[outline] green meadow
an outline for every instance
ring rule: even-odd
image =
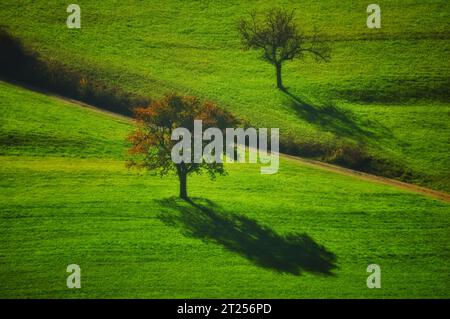
[[[193,199],[193,205],[177,199],[178,181],[175,176],[165,178],[125,168],[125,136],[134,129],[128,120],[0,82],[1,135],[0,177],[0,298],[22,297],[29,298],[360,298],[449,298],[450,223],[448,203],[404,191],[311,167],[282,157],[279,174],[261,175],[256,164],[227,165],[228,175],[212,181],[205,176],[193,176],[188,179],[188,189]],[[73,263],[81,266],[81,289],[66,289],[66,266]],[[368,289],[366,266],[373,263],[381,266],[382,289]]]
[[[383,0],[380,4],[382,11],[382,29],[371,30],[366,27],[366,2],[350,0],[315,1],[311,0],[293,1],[122,1],[77,1],[81,8],[81,29],[69,30],[65,23],[67,2],[58,0],[50,3],[43,1],[1,1],[0,6],[0,22],[49,63],[56,61],[84,74],[88,80],[98,80],[131,93],[156,98],[169,91],[191,94],[214,101],[256,127],[279,127],[282,142],[303,148],[332,149],[331,154],[321,154],[318,159],[339,163],[340,148],[357,147],[377,162],[375,166],[361,168],[378,174],[448,192],[450,188],[449,125],[449,98],[450,2],[442,0]],[[275,89],[275,69],[258,58],[259,52],[243,51],[236,29],[237,20],[253,9],[261,10],[277,5],[296,10],[298,23],[308,35],[315,26],[332,44],[332,62],[317,64],[312,58],[286,63],[282,71],[289,95]],[[116,152],[108,148],[101,153]]]

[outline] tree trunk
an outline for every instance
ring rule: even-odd
[[[178,174],[179,176],[180,185],[179,194],[180,198],[185,199],[185,200],[188,199],[187,190],[187,175],[183,170],[179,170]]]
[[[276,63],[278,64],[275,64],[276,69],[276,73],[277,85],[278,89],[283,90],[282,77],[281,72],[282,68],[282,64],[280,63]]]

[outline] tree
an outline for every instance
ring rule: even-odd
[[[294,20],[295,12],[279,8],[275,8],[267,11],[262,20],[257,18],[256,10],[251,13],[249,19],[242,19],[239,21],[238,28],[245,49],[257,49],[262,50],[262,59],[275,66],[276,72],[277,87],[281,90],[284,89],[282,81],[282,65],[286,61],[304,57],[305,53],[309,53],[318,61],[322,60],[327,62],[330,58],[330,49],[327,43],[321,40],[316,31],[311,37],[306,37],[301,33]]]
[[[154,101],[147,107],[135,108],[135,121],[137,128],[128,138],[131,145],[129,152],[133,157],[127,162],[127,167],[138,167],[157,172],[162,176],[175,171],[180,181],[179,196],[184,199],[188,199],[187,190],[187,176],[193,173],[207,172],[212,179],[218,174],[222,176],[225,172],[222,163],[216,162],[208,163],[204,161],[195,164],[193,157],[195,152],[191,152],[191,160],[177,164],[172,160],[171,153],[173,148],[177,142],[171,139],[173,131],[177,128],[185,128],[192,133],[194,128],[194,120],[202,120],[203,128],[206,129],[212,127],[218,128],[223,132],[226,127],[230,127],[237,123],[233,116],[217,107],[214,103],[201,101],[194,97],[170,94],[159,100]],[[193,142],[194,134],[192,134],[191,146],[193,150]],[[202,150],[205,142],[202,138]]]

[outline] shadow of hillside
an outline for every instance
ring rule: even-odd
[[[380,124],[373,121],[366,120],[363,127],[357,123],[355,115],[349,110],[344,110],[334,105],[330,105],[316,106],[303,100],[299,97],[291,93],[286,88],[282,92],[289,97],[292,103],[292,107],[300,118],[305,121],[319,127],[324,130],[331,132],[338,136],[350,138],[357,140],[359,142],[364,142],[370,139],[392,137],[392,132],[388,129]]]
[[[206,241],[212,241],[246,258],[258,266],[271,269],[279,272],[300,275],[305,271],[325,275],[332,275],[332,271],[335,267],[336,256],[325,248],[317,243],[306,234],[295,234],[281,235],[269,228],[259,224],[254,220],[244,216],[221,211],[219,207],[209,200],[203,199],[197,199],[186,202],[174,198],[158,201],[167,211],[157,217],[167,225],[179,227],[185,236],[197,238]]]
[[[108,84],[97,76],[90,75],[90,76],[72,68],[65,64],[56,60],[46,60],[35,50],[30,46],[26,45],[8,30],[4,26],[0,25],[0,79],[17,84],[24,85],[43,94],[55,93],[70,98],[85,102],[106,110],[128,116],[133,115],[133,110],[136,106],[149,105],[150,99],[136,94],[124,91],[120,86]]]
[[[434,76],[424,76],[419,79],[412,77],[393,79],[389,77],[380,80],[377,84],[373,84],[372,88],[342,88],[331,90],[329,94],[351,102],[366,104],[376,103],[405,105],[414,103],[420,101],[435,101],[441,103],[446,103],[450,98],[450,80],[441,74]]]

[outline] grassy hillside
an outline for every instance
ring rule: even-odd
[[[186,204],[173,197],[178,192],[176,177],[161,178],[126,170],[123,159],[124,137],[133,127],[126,121],[0,82],[1,138],[0,175],[0,298],[21,297],[143,297],[148,298],[227,297],[269,298],[320,297],[384,297],[403,298],[428,297],[449,298],[450,225],[448,204],[418,195],[309,167],[287,159],[281,159],[279,174],[260,175],[258,165],[227,165],[229,175],[212,182],[203,175],[189,178],[189,189],[196,205]],[[366,266],[371,263],[380,264],[382,271],[382,289],[369,290],[366,286]],[[66,289],[66,266],[72,263],[81,265],[82,289]]]
[[[311,0],[297,1],[146,1],[108,1],[96,2],[79,0],[82,11],[82,29],[70,30],[65,26],[67,2],[54,0],[51,4],[43,1],[1,1],[0,6],[0,20],[15,34],[40,53],[44,60],[60,62],[84,74],[86,78],[99,80],[129,92],[152,97],[174,90],[212,99],[255,126],[281,128],[281,139],[286,144],[292,143],[305,153],[312,147],[322,159],[347,165],[354,152],[342,155],[347,150],[358,148],[373,160],[364,169],[446,191],[450,191],[449,125],[449,37],[450,5],[448,1],[386,0],[379,2],[382,9],[382,29],[370,31],[366,26],[366,5],[365,1],[335,0],[318,3]],[[274,69],[259,59],[257,52],[243,52],[235,28],[238,19],[254,8],[261,10],[276,5],[297,9],[298,23],[309,33],[315,25],[333,44],[332,62],[318,65],[311,59],[285,64],[284,81],[292,97],[275,90]]]

